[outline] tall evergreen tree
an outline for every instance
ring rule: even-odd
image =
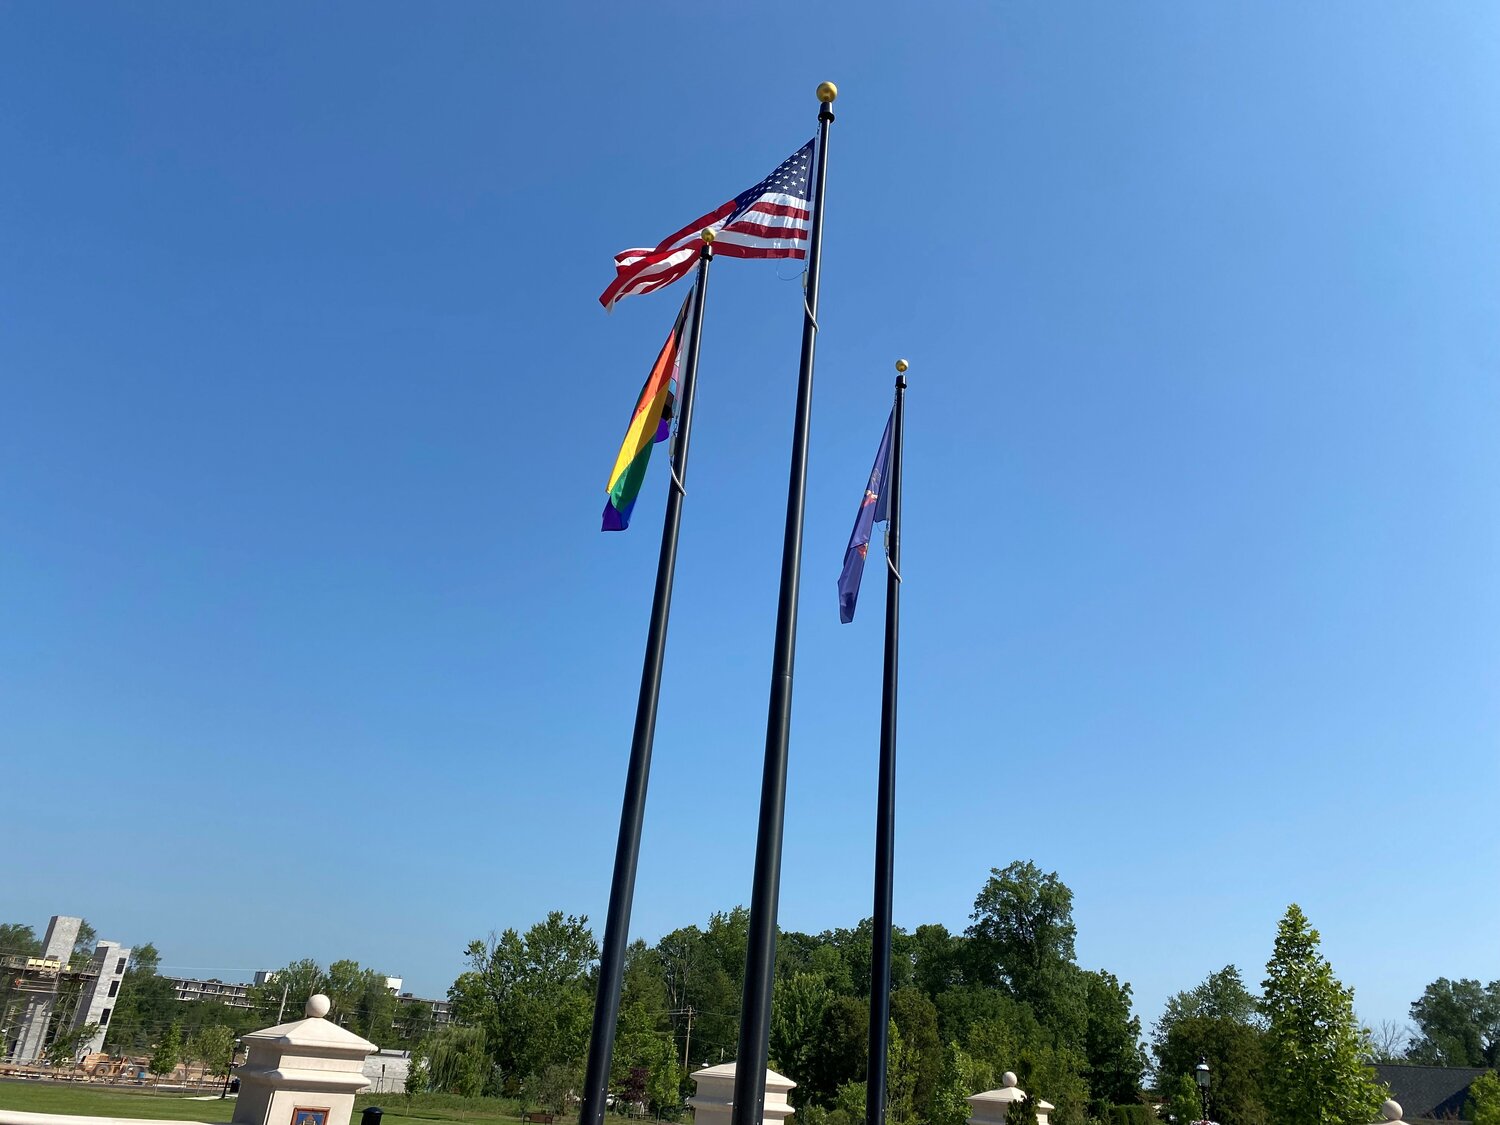
[[[1266,1041],[1268,1109],[1276,1125],[1365,1125],[1374,1120],[1386,1094],[1375,1082],[1373,1070],[1362,1063],[1363,1037],[1353,1010],[1353,990],[1342,986],[1333,974],[1330,963],[1319,952],[1320,936],[1297,905],[1291,904],[1279,925],[1273,955],[1268,963],[1262,1003],[1268,1019]]]

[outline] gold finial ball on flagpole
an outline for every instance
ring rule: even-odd
[[[902,358],[896,361],[895,366],[898,373],[905,373],[909,367],[908,361],[906,359]]]
[[[712,244],[716,238],[716,234],[712,228],[705,228],[701,233],[701,237],[705,243]]]
[[[834,102],[838,95],[838,89],[834,83],[825,81],[819,84],[816,91],[816,95],[819,101],[826,104]]]

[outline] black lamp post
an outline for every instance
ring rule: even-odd
[[[228,1063],[220,1096],[221,1100],[225,1099],[230,1086],[231,1074],[234,1064],[234,1059],[241,1041],[237,1037],[232,1044]]]
[[[1200,1056],[1200,1060],[1195,1069],[1195,1077],[1199,1090],[1202,1102],[1203,1121],[1209,1121],[1209,1112],[1208,1105],[1210,1077],[1210,1069],[1205,1056]]]

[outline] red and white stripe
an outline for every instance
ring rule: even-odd
[[[637,248],[625,250],[615,256],[617,276],[599,299],[608,311],[622,297],[652,292],[676,281],[691,271],[703,244],[702,232],[705,228],[715,230],[714,254],[742,258],[805,258],[810,214],[807,201],[795,196],[769,192],[761,196],[726,227],[725,220],[735,213],[736,200],[730,201],[679,230],[653,249]]]

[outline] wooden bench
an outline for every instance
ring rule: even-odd
[[[551,1113],[543,1112],[531,1112],[524,1114],[523,1120],[527,1125],[554,1125],[555,1115]]]

